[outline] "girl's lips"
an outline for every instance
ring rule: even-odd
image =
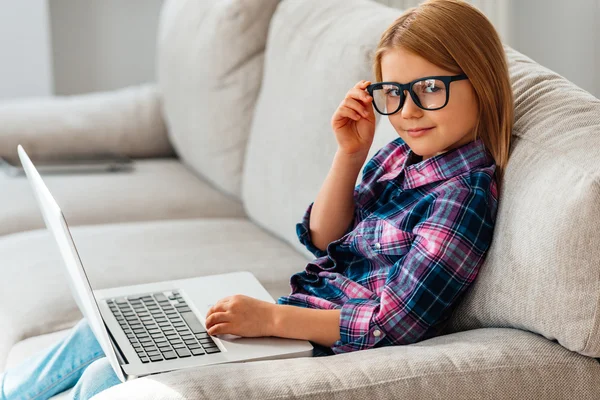
[[[408,135],[412,137],[419,137],[424,135],[428,133],[433,127],[429,128],[416,131],[407,131]]]

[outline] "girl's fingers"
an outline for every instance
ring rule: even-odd
[[[348,97],[344,100],[343,104],[347,107],[352,109],[364,117],[368,117],[368,111],[364,105],[355,99],[353,98],[348,98]]]
[[[351,97],[357,99],[366,103],[369,103],[372,99],[372,98],[367,91],[355,88],[352,88],[348,93],[347,97]]]
[[[361,117],[357,112],[350,108],[346,107],[341,107],[338,114],[339,116],[351,119],[357,121],[361,118]]]
[[[367,87],[367,86],[372,83],[370,81],[362,80],[361,79],[354,87],[354,88],[363,89]]]
[[[208,317],[206,321],[206,325],[210,327],[216,324],[228,321],[228,317],[227,313],[223,312],[217,312],[212,314]]]

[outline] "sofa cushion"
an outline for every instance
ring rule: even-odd
[[[306,208],[316,197],[327,175],[337,148],[337,143],[330,124],[331,117],[349,90],[361,79],[374,81],[370,58],[384,29],[400,15],[401,11],[365,0],[299,1],[282,1],[273,17],[266,48],[263,84],[257,103],[244,167],[243,200],[248,215],[257,223],[282,238],[308,256],[308,252],[296,237],[295,226],[301,219]],[[378,124],[373,143],[366,161],[384,145],[398,137],[387,117],[382,118],[376,113]],[[362,179],[359,173],[357,183]]]
[[[202,0],[167,0],[162,8],[158,35],[157,64],[158,83],[162,93],[164,115],[172,144],[182,160],[223,191],[240,198],[243,159],[256,99],[261,83],[264,49],[270,17],[280,0]]]
[[[124,154],[134,158],[155,157],[173,157],[173,150],[167,135],[165,123],[162,116],[160,93],[155,83],[146,83],[109,91],[73,95],[19,98],[0,102],[0,157],[17,157],[17,145],[21,144],[32,158],[39,156],[51,157],[66,154],[79,156],[109,152]]]
[[[375,398],[414,399],[594,399],[600,397],[600,364],[594,360],[572,352],[533,333],[511,329],[487,328],[451,334],[408,345],[378,348],[326,357],[309,357],[224,364],[203,368],[186,369],[137,379],[112,387],[95,396],[93,400],[182,399],[214,399],[217,392],[219,399],[326,399],[330,398],[356,400]]]
[[[600,211],[600,101],[564,78],[509,47],[505,47],[515,99],[515,122],[511,152],[500,198],[494,238],[486,259],[474,284],[454,313],[450,330],[462,330],[489,326],[518,328],[535,332],[559,343],[569,349],[593,357],[600,357]]]
[[[156,221],[72,227],[72,235],[92,288],[97,289],[241,271],[251,271],[276,301],[278,297],[290,294],[289,276],[304,269],[307,260],[287,245],[256,226],[246,219],[228,218]],[[82,317],[72,297],[65,275],[65,268],[56,243],[48,231],[44,229],[9,235],[0,238],[0,274],[0,370],[2,370],[9,348],[20,340],[65,328]],[[13,305],[16,298],[19,303],[17,309]]]
[[[136,221],[204,217],[244,217],[245,213],[240,201],[217,190],[209,183],[199,178],[178,160],[170,159],[135,160],[133,172],[42,175],[44,180],[63,211],[70,225],[95,224]],[[12,177],[0,172],[0,188],[11,196],[0,196],[0,235],[41,228],[45,227],[41,212],[35,198],[33,190],[25,176]]]

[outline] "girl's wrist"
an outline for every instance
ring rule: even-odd
[[[352,153],[348,153],[338,148],[335,155],[334,160],[345,164],[356,165],[362,166],[368,155],[369,149],[362,151]]]

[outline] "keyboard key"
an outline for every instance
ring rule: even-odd
[[[179,357],[187,357],[191,356],[191,354],[189,350],[185,348],[177,348],[176,351]]]
[[[156,356],[151,356],[150,359],[153,363],[154,362],[160,361],[164,360],[162,355],[158,355]]]
[[[205,348],[206,353],[210,354],[220,352],[220,351],[221,350],[216,347],[212,348]]]
[[[186,313],[181,313],[181,315],[184,319],[190,328],[193,333],[195,333],[206,332],[206,331],[196,316],[191,312],[184,312]]]
[[[175,359],[177,358],[177,354],[173,351],[171,351],[163,353],[163,356],[166,360]]]
[[[144,363],[148,363],[150,361],[149,358],[145,357],[140,357],[141,362]]]
[[[205,333],[201,333],[195,334],[195,336],[197,339],[208,338],[211,336],[206,332]]]
[[[195,348],[190,350],[192,354],[192,355],[197,356],[197,355],[201,355],[205,354],[205,351],[203,349],[199,348]]]
[[[182,343],[176,343],[172,344],[175,349],[183,348],[187,347]]]
[[[193,349],[201,348],[201,346],[200,345],[196,343],[191,343],[193,344],[188,344],[188,346],[187,346],[190,350]]]

